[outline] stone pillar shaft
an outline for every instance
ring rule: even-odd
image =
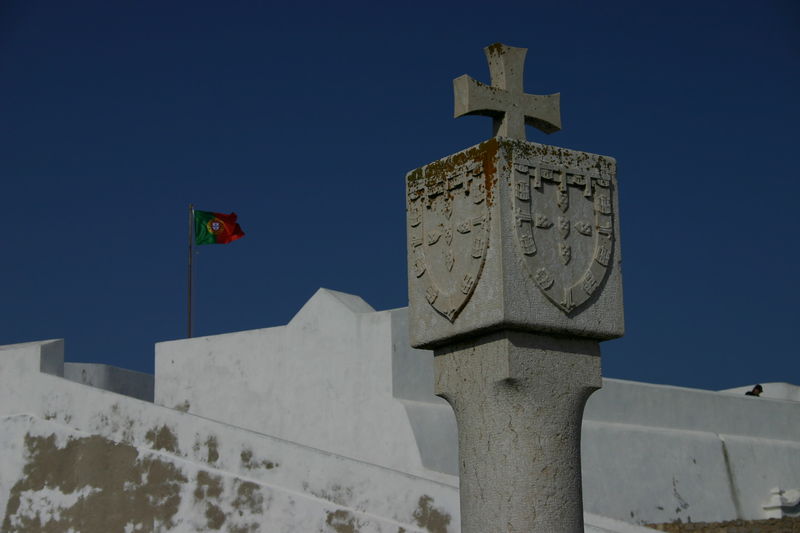
[[[588,396],[601,386],[599,342],[590,339],[560,338],[514,331],[501,331],[435,350],[436,394],[447,400],[454,409],[458,424],[462,533],[583,533],[583,516],[581,490],[580,438],[582,413]]]

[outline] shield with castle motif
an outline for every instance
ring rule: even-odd
[[[483,268],[488,244],[489,211],[487,205],[485,175],[482,161],[468,158],[461,163],[446,167],[420,169],[408,176],[408,227],[410,258],[410,283],[421,283],[428,303],[441,315],[453,322],[471,297]]]
[[[612,202],[613,194],[613,179],[598,166],[586,168],[565,168],[554,156],[529,159],[515,159],[513,166],[513,204],[517,240],[522,257],[532,279],[544,295],[565,313],[569,314],[579,309],[601,288],[608,272],[614,245],[614,231]]]

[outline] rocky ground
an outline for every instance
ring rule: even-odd
[[[788,518],[748,521],[744,520],[738,520],[726,522],[706,523],[683,523],[679,522],[667,524],[651,524],[647,526],[660,531],[672,533],[800,533],[800,517]]]

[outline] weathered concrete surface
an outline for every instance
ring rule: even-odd
[[[597,422],[625,424],[674,430],[737,435],[774,440],[800,442],[800,403],[796,402],[756,398],[704,390],[611,379],[604,379],[603,389],[592,395],[586,406],[585,419]]]
[[[128,527],[148,529],[155,527],[172,528],[182,500],[181,492],[188,480],[181,467],[155,454],[147,453],[141,456],[135,447],[111,441],[96,435],[82,435],[58,425],[25,415],[18,415],[5,420],[6,438],[14,448],[23,452],[12,459],[22,460],[20,475],[10,489],[2,525],[2,531],[123,531]]]
[[[800,403],[751,397],[676,387],[605,379],[603,388],[590,397],[585,410],[582,444],[584,494],[586,511],[637,523],[666,523],[675,521],[718,522],[740,518],[749,520],[766,518],[765,506],[774,487],[793,488],[800,486]]]
[[[270,418],[272,390],[286,369],[267,372],[283,359],[309,357],[313,363],[299,369],[319,376],[304,378],[320,385],[295,392],[306,397],[291,413],[299,419],[313,418],[323,399],[334,416],[344,418],[357,400],[394,419],[392,434],[367,433],[352,454],[339,454],[265,435],[264,431],[238,428],[240,407],[226,398],[235,380],[220,379],[217,420],[152,404],[58,378],[64,345],[57,341],[0,347],[0,513],[6,512],[13,487],[26,482],[22,474],[29,457],[24,435],[46,438],[55,434],[57,449],[67,449],[68,440],[96,436],[111,442],[135,447],[141,459],[157,457],[176,467],[187,480],[176,518],[175,531],[196,531],[186,524],[206,524],[206,505],[193,503],[199,469],[223,477],[230,488],[239,480],[256,483],[277,502],[286,494],[317,521],[302,531],[347,531],[352,512],[354,531],[389,531],[425,531],[450,519],[445,531],[458,531],[460,524],[457,467],[457,437],[454,414],[447,404],[433,396],[433,353],[409,349],[404,310],[358,313],[357,329],[347,325],[338,339],[325,333],[332,328],[320,325],[318,334],[341,345],[329,351],[308,340],[308,350],[321,350],[327,357],[284,350],[270,335],[279,328],[240,333],[248,342],[234,343],[235,334],[212,337],[182,352],[179,344],[198,341],[176,341],[171,349],[184,356],[171,377],[182,391],[181,378],[191,381],[209,370],[202,365],[203,347],[228,346],[219,356],[232,356],[231,365],[265,378],[262,387],[252,387],[247,398],[260,405],[265,420]],[[586,406],[581,441],[586,531],[639,531],[615,522],[662,523],[683,520],[714,522],[737,519],[736,500],[743,519],[762,519],[773,488],[800,488],[800,403],[660,385],[605,379],[601,390],[591,395]],[[417,440],[411,463],[391,458],[402,468],[385,468],[354,457],[362,447],[380,446],[394,438]],[[340,355],[349,351],[369,366],[367,377],[381,383],[353,400],[348,379],[325,381],[324,376],[335,377]],[[45,511],[46,499],[63,502],[68,497],[44,488],[40,491],[20,491],[20,509]],[[273,502],[262,523],[286,524],[291,512],[280,514],[281,505]],[[229,515],[237,493],[227,488],[213,504]],[[342,306],[317,306],[322,323],[326,313],[344,314]],[[376,339],[372,353],[363,347],[361,338]],[[239,359],[236,345],[243,353],[254,349],[259,356]],[[376,417],[362,405],[352,416]],[[427,453],[436,470],[424,469]],[[239,521],[228,517],[221,530]],[[314,443],[325,444],[325,436],[315,435]],[[403,409],[388,407],[390,401],[399,402]],[[192,367],[192,356],[199,357],[196,371]],[[320,425],[321,434],[334,426]],[[351,375],[357,384],[362,373]]]
[[[154,398],[154,379],[153,375],[133,371],[103,364],[79,363],[70,363],[64,362],[64,377],[72,381],[146,401],[152,402]]]
[[[458,423],[462,530],[472,532],[572,532],[583,531],[580,451],[581,415],[585,401],[601,385],[599,347],[594,341],[561,339],[518,332],[492,334],[475,341],[457,344],[435,351],[436,393],[445,398],[453,408]]]
[[[183,459],[163,448],[149,449],[71,430],[59,424],[25,415],[0,418],[5,430],[2,441],[17,453],[4,452],[4,462],[12,462],[19,475],[4,495],[2,532],[52,532],[79,531],[83,533],[106,533],[110,531],[209,531],[254,532],[269,530],[342,532],[411,531],[448,531],[452,518],[441,510],[433,496],[422,493],[409,510],[406,523],[364,512],[365,501],[353,506],[353,489],[346,485],[321,488],[314,479],[305,483],[303,492],[290,491],[250,476],[233,475],[230,471]],[[13,468],[5,467],[4,474]]]
[[[433,363],[429,353],[410,348],[407,339],[407,317],[405,309],[377,312],[357,297],[320,288],[286,326],[156,344],[156,403],[211,419],[228,421],[238,426],[363,461],[449,483],[457,483],[457,458],[446,450],[456,438],[456,428],[449,405],[433,395]]]
[[[9,346],[0,349],[0,508],[4,511],[2,531],[29,531],[37,524],[41,531],[69,531],[69,527],[84,533],[122,531],[127,524],[136,531],[259,531],[267,524],[276,530],[356,532],[399,531],[458,531],[458,493],[455,484],[424,478],[231,426],[223,421],[215,421],[75,383],[39,370],[44,356],[63,360],[60,341]],[[432,477],[449,478],[434,472]]]

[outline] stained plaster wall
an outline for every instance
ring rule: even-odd
[[[395,532],[399,530],[429,532],[459,531],[457,486],[411,475],[160,406],[75,383],[58,376],[58,360],[63,361],[63,343],[57,341],[0,347],[0,509],[4,510],[0,531],[80,531],[85,533],[115,531],[263,531],[265,525],[276,531]]]
[[[359,297],[321,288],[286,326],[156,344],[155,403],[216,420],[234,420],[237,426],[304,444],[371,463],[457,485],[457,431],[450,406],[433,395],[432,357],[429,352],[411,349],[407,341],[407,309],[376,312]]]
[[[137,524],[160,524],[163,531],[257,531],[256,523],[305,531],[459,531],[455,432],[450,409],[432,395],[431,353],[408,348],[405,310],[375,312],[359,298],[321,289],[287,326],[157,345],[156,405],[63,380],[63,344],[59,341],[0,347],[0,506],[12,532],[19,521],[82,515],[76,508],[106,480],[85,475],[77,452],[108,458],[100,465],[126,464],[115,486],[104,488]],[[799,403],[606,379],[602,390],[590,397],[583,426],[583,477],[587,532],[640,530],[619,521],[646,523],[764,518],[763,506],[772,487],[799,488],[800,407]],[[168,491],[154,497],[175,512],[163,517],[150,509],[125,476],[154,469],[162,471]],[[76,467],[44,478],[35,473],[53,466],[54,459]],[[81,484],[64,483],[73,476],[86,480]]]
[[[452,475],[457,474],[457,438],[451,410],[432,396],[432,353],[408,348],[407,317],[405,309],[375,312],[358,297],[321,289],[286,327],[193,340],[158,344],[156,401],[169,406],[186,406],[191,412],[218,419],[236,418],[243,426],[392,468],[424,475],[426,468]],[[589,512],[641,524],[690,520],[716,521],[740,518],[757,519],[766,517],[763,508],[772,487],[800,488],[800,462],[795,461],[800,443],[800,403],[607,379],[603,388],[590,397],[585,413],[582,440],[585,509]],[[242,404],[277,406],[277,413],[238,408]],[[373,434],[367,439],[362,428]]]

